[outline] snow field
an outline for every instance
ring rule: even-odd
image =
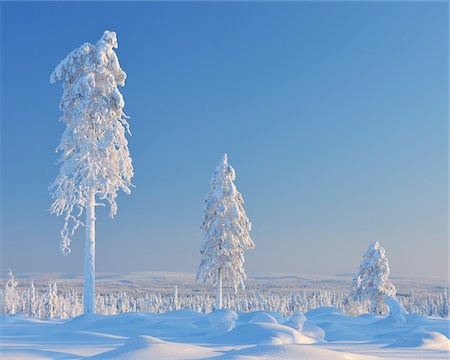
[[[290,317],[284,317],[277,313],[260,311],[239,314],[229,310],[220,310],[205,314],[189,310],[181,310],[163,313],[126,313],[112,316],[94,315],[84,315],[68,320],[38,320],[18,315],[2,315],[0,324],[1,334],[1,355],[6,359],[163,359],[167,360],[186,359],[237,359],[241,360],[266,359],[377,359],[381,358],[428,359],[447,359],[450,355],[449,340],[450,332],[449,319],[427,318],[417,314],[404,314],[405,323],[396,320],[398,309],[390,316],[363,315],[356,317],[346,316],[336,308],[324,307],[307,312],[303,315],[297,313]],[[301,325],[302,331],[297,330]]]

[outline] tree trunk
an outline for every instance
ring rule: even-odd
[[[384,296],[379,294],[376,294],[371,303],[370,313],[378,315],[381,315],[383,312],[384,300]]]
[[[218,269],[217,288],[217,294],[216,305],[216,309],[222,309],[222,277],[221,268]]]
[[[95,313],[95,192],[91,190],[89,201],[86,208],[86,231],[85,254],[85,258],[84,269],[85,273],[84,288],[84,314],[91,314]]]

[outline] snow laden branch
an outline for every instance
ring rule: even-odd
[[[359,267],[359,272],[353,280],[350,295],[352,300],[361,302],[370,301],[370,313],[375,314],[381,314],[383,311],[385,295],[395,297],[396,293],[396,290],[394,286],[389,280],[389,275],[390,271],[388,261],[385,254],[385,249],[377,242],[373,242],[365,254]]]
[[[204,203],[204,219],[201,228],[204,233],[204,240],[201,249],[201,262],[197,274],[197,280],[205,281],[211,277],[218,288],[218,308],[221,308],[221,292],[222,280],[233,287],[236,292],[240,288],[244,289],[244,281],[246,277],[244,269],[244,250],[253,249],[255,245],[250,237],[251,224],[245,213],[243,206],[244,200],[234,184],[236,175],[234,169],[227,163],[227,155],[225,154],[216,169],[211,181],[211,189]]]
[[[60,168],[59,175],[50,187],[52,195],[51,213],[64,216],[65,220],[61,235],[61,250],[66,256],[70,251],[70,238],[82,223],[80,217],[92,198],[96,197],[109,203],[111,218],[117,213],[116,196],[120,188],[126,193],[131,193],[133,168],[125,132],[130,133],[127,117],[123,112],[124,100],[117,86],[125,86],[126,73],[121,69],[115,50],[118,46],[116,33],[106,30],[100,40],[94,45],[87,43],[72,51],[56,68],[50,78],[50,83],[63,81],[63,93],[59,107],[63,113],[61,120],[66,126],[57,150],[61,155],[59,160]]]

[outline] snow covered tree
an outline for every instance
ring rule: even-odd
[[[236,175],[234,169],[227,163],[227,154],[225,154],[216,169],[211,181],[211,189],[204,203],[204,219],[201,228],[204,233],[203,244],[200,251],[201,259],[197,274],[197,280],[205,281],[211,277],[217,288],[217,297],[216,308],[222,308],[222,281],[232,286],[237,293],[238,288],[244,289],[244,281],[246,277],[244,270],[244,250],[253,249],[255,245],[250,237],[251,224],[245,213],[243,206],[244,202],[234,183]]]
[[[390,296],[396,296],[396,290],[394,286],[388,279],[390,271],[389,268],[388,260],[385,255],[385,249],[381,247],[378,242],[374,242],[370,246],[366,253],[364,254],[363,259],[359,267],[359,272],[353,280],[350,295],[353,301],[370,301],[370,313],[375,314],[381,314],[383,311],[385,295]]]
[[[50,319],[54,318],[56,316],[57,312],[58,301],[57,288],[57,284],[55,283],[48,283],[48,286],[47,291],[45,295],[45,301],[44,305],[45,311],[45,318]]]
[[[4,301],[6,309],[6,313],[11,314],[15,314],[19,306],[19,302],[20,298],[16,288],[17,288],[17,282],[13,273],[11,269],[8,269],[8,279],[6,283],[4,294]]]
[[[128,296],[126,292],[125,291],[121,291],[118,298],[117,303],[117,312],[120,313],[130,312],[131,311],[130,306],[130,301]]]
[[[7,310],[6,307],[4,294],[2,289],[0,289],[0,314],[7,314]]]
[[[178,289],[176,285],[174,289],[173,302],[173,306],[174,310],[178,310],[180,309],[179,302],[178,293]]]
[[[25,310],[27,314],[31,317],[36,317],[37,313],[36,309],[37,307],[37,296],[35,288],[34,283],[35,282],[31,281],[30,287],[26,294]]]
[[[66,126],[57,150],[62,153],[59,161],[61,165],[58,177],[50,188],[53,201],[50,211],[59,216],[64,214],[65,220],[61,234],[61,249],[64,255],[70,253],[70,238],[81,224],[86,226],[85,258],[84,313],[95,313],[95,206],[105,204],[101,200],[109,202],[111,218],[117,213],[116,196],[120,189],[129,195],[132,186],[133,168],[125,132],[130,134],[127,118],[123,111],[124,101],[117,85],[125,86],[126,73],[121,69],[115,50],[118,46],[116,33],[106,30],[100,40],[94,45],[87,43],[72,51],[55,69],[50,78],[50,84],[63,80],[63,93],[59,108],[63,113],[61,120]],[[86,211],[86,224],[80,221],[83,211]]]
[[[443,318],[448,318],[449,314],[449,309],[448,294],[447,287],[444,287],[444,293],[440,295],[439,309],[439,313],[438,315]]]

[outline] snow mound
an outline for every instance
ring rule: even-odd
[[[324,322],[316,325],[321,328],[325,332],[324,338],[326,341],[349,340],[355,341],[368,340],[368,336],[352,326],[346,324],[342,324],[334,322]]]
[[[251,323],[271,323],[276,324],[278,323],[276,319],[271,315],[263,311],[259,311],[255,313],[255,315],[248,321]]]
[[[306,317],[301,313],[294,313],[291,317],[284,325],[292,328],[299,331],[302,331],[303,325],[306,320]]]
[[[336,315],[339,316],[344,316],[342,312],[338,309],[334,307],[321,307],[309,311],[304,314],[305,315],[307,319],[311,319],[324,316]]]
[[[161,344],[166,343],[166,342],[162,340],[155,337],[144,335],[141,335],[130,338],[126,343],[127,345],[134,346],[144,346],[154,344]]]
[[[254,346],[231,352],[216,358],[218,360],[228,360],[232,359],[241,360],[286,360],[290,359],[325,360],[373,360],[376,358],[363,355],[355,354],[342,351],[336,351],[315,347],[304,346],[296,344],[290,344],[286,345],[278,344],[272,345],[262,345]]]
[[[230,332],[219,338],[214,339],[217,343],[238,345],[261,344],[267,345],[272,344],[313,344],[318,342],[317,340],[303,334],[298,331],[287,326],[269,323],[246,323],[238,326]]]
[[[302,331],[303,334],[312,338],[323,340],[325,339],[325,331],[320,327],[315,325],[309,324],[304,324]]]
[[[285,322],[285,318],[280,314],[276,312],[265,310],[256,310],[258,311],[244,312],[239,312],[238,315],[238,320],[237,324],[241,324],[250,322],[255,318],[259,318],[269,320],[270,319],[266,317],[266,315],[270,315],[278,324],[282,324]],[[265,314],[263,315],[259,316],[261,315],[258,314]],[[255,322],[259,322],[257,321],[252,321]]]
[[[139,360],[143,359],[148,360],[178,360],[185,359],[188,353],[190,358],[198,359],[207,358],[217,355],[215,351],[201,346],[164,341],[151,336],[140,335],[130,339],[123,345],[114,350],[105,352],[89,358],[92,359],[116,359]]]
[[[407,323],[406,316],[408,313],[404,308],[398,301],[398,300],[390,296],[385,296],[384,302],[388,305],[390,312],[390,313],[389,317],[395,321],[397,323]]]
[[[422,349],[443,350],[450,350],[450,343],[449,339],[445,336],[438,332],[430,331],[426,331],[421,328],[411,332],[401,337],[389,345],[385,346],[385,348],[418,348]]]
[[[223,334],[228,332],[235,328],[238,317],[235,311],[225,309],[218,309],[206,315],[210,325],[210,334],[215,335]]]

